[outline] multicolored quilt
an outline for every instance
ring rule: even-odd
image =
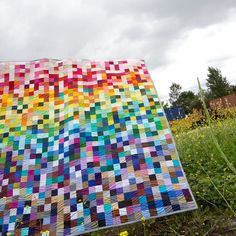
[[[11,235],[38,235],[42,234],[59,235],[76,235],[108,227],[140,221],[143,217],[147,219],[195,209],[196,204],[182,169],[165,116],[152,81],[143,60],[110,60],[105,61],[40,59],[28,62],[0,62],[0,233]]]

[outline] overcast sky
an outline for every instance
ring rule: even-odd
[[[120,58],[133,58],[144,59],[158,91],[160,97],[164,100],[168,99],[169,87],[172,82],[180,83],[184,90],[191,89],[196,90],[196,80],[198,76],[204,85],[208,66],[219,67],[230,82],[236,84],[236,0],[141,0],[42,0],[38,1],[26,0],[0,0],[0,60],[15,61],[31,60],[45,57],[62,59],[67,58],[105,59]]]

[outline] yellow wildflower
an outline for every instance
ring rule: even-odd
[[[126,231],[121,232],[119,235],[122,236],[128,236],[128,232]]]
[[[43,236],[49,235],[49,231],[47,230],[43,231],[40,231],[40,234],[45,235]]]

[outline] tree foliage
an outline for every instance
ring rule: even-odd
[[[203,90],[203,95],[207,104],[209,105],[209,101],[213,99],[228,95],[232,93],[236,93],[236,85],[230,85],[229,81],[224,77],[223,77],[221,72],[220,69],[212,67],[208,67],[208,71],[207,78],[206,82],[207,88],[206,90]],[[197,94],[191,91],[185,91],[181,92],[182,88],[180,84],[174,83],[170,86],[170,90],[169,97],[170,107],[182,107],[187,114],[192,112],[194,108],[195,109],[201,109],[202,107],[200,96],[197,92]],[[167,104],[164,105],[167,107]]]
[[[231,85],[230,89],[231,87],[231,93],[236,93],[236,85]]]
[[[201,102],[198,96],[196,95],[191,91],[185,91],[181,92],[177,100],[177,104],[184,109],[185,113],[191,113],[194,108],[200,108],[201,106]]]
[[[208,72],[206,82],[207,80],[206,84],[209,91],[209,94],[211,94],[212,98],[218,98],[230,94],[231,89],[230,84],[227,80],[226,77],[223,77],[221,71],[217,68],[212,67],[208,67]]]
[[[169,108],[169,104],[166,102],[162,101],[161,103],[163,108],[165,109]]]
[[[176,83],[172,83],[171,87],[170,85],[169,101],[172,107],[175,107],[179,105],[177,102],[180,94],[181,92],[182,87],[180,85]]]

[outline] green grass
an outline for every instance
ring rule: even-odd
[[[175,135],[175,141],[184,170],[198,205],[199,209],[194,211],[146,221],[145,226],[146,235],[236,235],[236,218],[221,196],[214,187],[211,181],[213,181],[218,190],[228,202],[234,211],[236,211],[236,177],[230,169],[225,161],[221,156],[221,154],[213,142],[209,127],[203,127],[188,132]],[[222,121],[215,121],[212,125],[213,132],[222,150],[228,158],[231,163],[236,166],[236,119],[227,119]],[[120,232],[128,230],[129,235],[144,235],[144,228],[142,223],[137,223],[131,225],[99,231],[90,235],[119,235]]]
[[[225,208],[226,204],[216,190],[208,177],[209,176],[220,191],[229,202],[232,208],[236,209],[236,177],[229,168],[212,140],[209,127],[205,127],[203,128],[199,128],[193,131],[176,135],[175,139],[178,151],[186,174],[194,195],[200,205],[209,205],[210,203],[219,207]],[[216,137],[221,148],[227,156],[232,164],[236,167],[236,120],[232,119],[227,119],[229,120],[218,121],[213,124],[212,127],[213,132]],[[201,165],[207,173],[207,174],[201,169]]]

